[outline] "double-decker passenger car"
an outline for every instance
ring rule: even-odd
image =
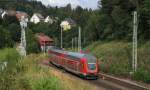
[[[61,67],[68,71],[78,75],[87,79],[97,79],[98,73],[98,62],[96,57],[91,54],[75,52],[70,52],[58,49],[52,48],[48,51],[49,55],[49,61],[53,64],[59,67]]]

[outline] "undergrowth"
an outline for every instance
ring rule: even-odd
[[[115,41],[111,42],[95,42],[84,49],[88,50],[96,55],[100,61],[100,70],[103,72],[108,73],[125,77],[129,77],[131,75],[129,74],[132,70],[132,43],[128,42],[122,42]],[[138,44],[138,68],[137,72],[134,73],[133,78],[133,79],[142,81],[148,83],[150,83],[150,64],[150,42],[149,42],[142,44]]]

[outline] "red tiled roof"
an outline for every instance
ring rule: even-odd
[[[20,20],[21,20],[22,15],[23,16],[28,17],[28,14],[24,12],[17,12],[16,15],[17,19]]]
[[[40,41],[49,41],[53,42],[53,39],[52,39],[47,36],[43,34],[38,34],[37,36]]]

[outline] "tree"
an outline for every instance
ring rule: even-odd
[[[35,33],[34,35],[31,29],[27,29],[26,32],[26,36],[27,48],[26,49],[28,54],[33,53],[37,53],[41,50],[40,49],[38,45],[37,39],[35,37]]]
[[[140,10],[138,11],[140,11],[139,14],[140,14],[139,19],[139,31],[140,35],[139,33],[140,37],[141,39],[142,37],[142,41],[144,39],[145,40],[149,40],[150,38],[150,34],[149,36],[150,30],[150,0],[144,0],[142,5],[141,6]]]
[[[14,42],[11,38],[10,32],[4,28],[4,27],[0,25],[0,48],[9,47],[13,47],[14,43]]]
[[[17,23],[13,23],[9,25],[7,29],[8,29],[9,33],[10,31],[11,38],[13,41],[18,42],[20,41],[21,34],[21,30],[20,25],[16,24]]]

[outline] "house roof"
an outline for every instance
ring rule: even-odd
[[[16,14],[17,19],[21,20],[21,18],[22,16],[27,17],[28,17],[28,14],[24,12],[17,11]]]
[[[34,16],[35,14],[38,18],[43,19],[45,18],[39,13],[35,13]]]
[[[63,21],[67,21],[70,25],[76,25],[76,22],[70,18],[67,18]]]
[[[48,16],[44,19],[54,19],[50,16]]]
[[[66,21],[62,21],[60,25],[63,26],[69,25],[69,22]]]
[[[49,37],[42,33],[38,33],[40,34],[37,34],[38,40],[43,41],[55,41],[53,39]]]

